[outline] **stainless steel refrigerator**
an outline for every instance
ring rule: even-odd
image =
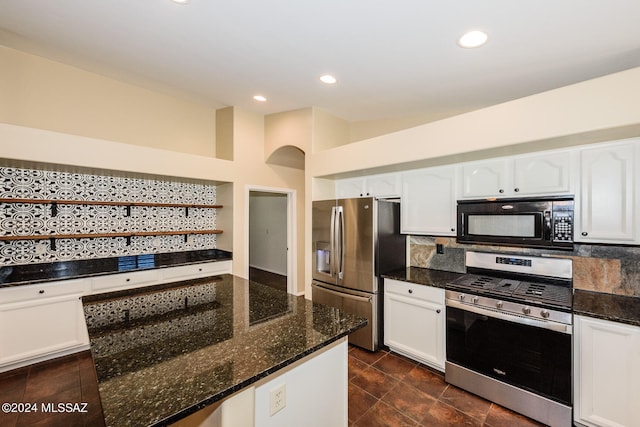
[[[312,300],[357,314],[369,320],[368,326],[357,331],[349,336],[350,343],[372,351],[377,350],[382,342],[382,321],[383,282],[380,276],[386,272],[406,266],[406,237],[400,234],[400,203],[396,200],[377,200],[373,198],[356,198],[313,202],[312,220],[313,226],[313,269]]]

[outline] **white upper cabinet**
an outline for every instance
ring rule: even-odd
[[[566,194],[571,192],[570,178],[571,176],[570,171],[571,159],[569,151],[546,154],[521,156],[513,159],[513,193],[517,195],[526,196],[560,194]]]
[[[619,144],[609,144],[593,148],[584,148],[580,150],[580,174],[581,188],[579,194],[579,215],[576,215],[576,231],[573,239],[582,242],[592,242],[634,244],[640,241],[637,230],[638,202],[638,195],[639,187],[637,182],[638,154],[640,143],[636,141]]]
[[[462,165],[462,197],[467,198],[476,198],[506,196],[509,192],[507,179],[508,169],[508,162],[504,159],[498,159],[469,163]]]
[[[342,179],[336,181],[336,198],[342,198],[373,197],[400,197],[400,177],[398,173],[390,173],[363,177]]]
[[[540,154],[509,157],[469,163],[462,165],[462,198],[507,197],[569,194],[572,190],[570,181],[571,175],[570,171],[571,159],[569,151],[564,151]]]
[[[456,180],[455,165],[417,170],[402,173],[401,222],[401,234],[455,235],[456,227]]]

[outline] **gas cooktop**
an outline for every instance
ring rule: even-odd
[[[465,291],[481,295],[507,299],[520,302],[524,302],[536,304],[543,306],[551,305],[549,306],[571,309],[572,297],[571,287],[546,283],[497,277],[483,274],[467,274],[449,283],[448,287],[460,291]]]

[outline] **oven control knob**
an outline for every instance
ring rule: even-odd
[[[459,294],[458,298],[460,301],[464,301],[466,297],[466,295],[464,294]]]
[[[523,307],[522,310],[523,313],[527,315],[528,315],[532,312],[531,311],[530,307]]]
[[[551,313],[547,310],[545,310],[543,309],[540,314],[544,319],[549,318],[550,314]]]
[[[471,299],[471,302],[475,304],[476,303],[478,302],[479,298],[477,296],[473,296]]]
[[[504,304],[502,301],[498,301],[497,303],[496,301],[496,308],[501,309],[503,308]]]

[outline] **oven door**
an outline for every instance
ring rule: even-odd
[[[504,382],[570,406],[572,401],[571,389],[571,325],[552,325],[558,329],[565,328],[564,332],[531,325],[537,322],[541,324],[548,323],[470,306],[473,311],[465,309],[464,304],[454,301],[447,301],[446,314],[446,355],[447,361]],[[523,321],[530,324],[517,323]]]

